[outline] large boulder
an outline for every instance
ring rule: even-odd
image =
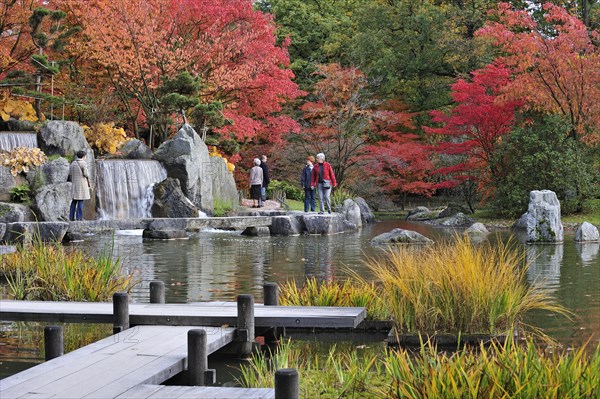
[[[468,216],[461,212],[459,212],[451,216],[439,219],[432,220],[431,223],[442,226],[449,227],[469,227],[474,224],[474,219]]]
[[[439,211],[432,211],[423,206],[419,206],[409,211],[406,219],[409,221],[428,221],[439,217]]]
[[[483,223],[478,222],[471,225],[465,232],[465,234],[478,235],[485,235],[490,233]]]
[[[2,242],[4,236],[6,231],[6,223],[0,223],[0,242]]]
[[[375,245],[394,244],[400,243],[405,244],[430,244],[434,241],[430,239],[417,232],[411,230],[407,230],[396,228],[390,231],[379,235],[375,237],[370,242]]]
[[[35,204],[34,208],[39,220],[44,221],[68,221],[72,190],[72,185],[69,181],[64,183],[45,185],[38,190],[35,197]]]
[[[238,206],[239,198],[237,188],[233,174],[229,171],[227,162],[224,158],[216,156],[210,156],[211,167],[210,172],[212,183],[212,194],[215,202],[218,201],[225,204],[231,205],[232,209]]]
[[[530,199],[527,212],[522,217],[521,223],[525,225],[526,231],[527,242],[562,242],[564,237],[561,219],[560,204],[555,193],[550,190],[535,190],[530,192]]]
[[[585,222],[577,227],[575,234],[575,238],[574,238],[576,242],[596,242],[600,241],[600,233],[597,227],[592,224],[588,222]]]
[[[69,226],[69,222],[17,222],[13,223],[8,223],[6,232],[4,237],[4,241],[10,244],[19,244],[23,245],[33,242],[31,241],[52,242],[62,242],[63,238],[67,231]]]
[[[254,236],[259,237],[268,236],[270,235],[270,231],[269,227],[265,226],[259,226],[257,227],[251,226],[246,228],[242,231],[241,235],[248,236]]]
[[[272,219],[272,223],[270,227],[270,235],[292,236],[296,236],[302,234],[303,230],[302,220],[301,217],[289,216],[274,216]]]
[[[9,190],[17,185],[15,178],[11,173],[9,168],[4,166],[0,166],[0,201],[11,201],[11,196]]]
[[[160,230],[144,229],[142,233],[142,237],[146,239],[162,240],[185,239],[189,238],[185,230]]]
[[[191,126],[186,124],[177,133],[172,139],[165,142],[156,150],[154,158],[162,162],[166,169],[168,176],[180,180],[182,190],[186,197],[191,200],[194,205],[205,211],[212,211],[214,208],[214,202],[212,190],[212,176],[210,174],[212,167],[207,147],[200,137]]]
[[[154,186],[154,201],[151,208],[151,213],[154,218],[194,218],[199,216],[199,209],[185,196],[181,188],[179,180],[172,178],[168,178]]]
[[[439,215],[440,218],[445,218],[453,216],[459,213],[461,213],[465,214],[470,213],[469,209],[459,204],[452,202],[450,202],[445,209],[440,212]]]
[[[351,199],[345,199],[339,211],[343,215],[345,219],[349,224],[353,225],[357,228],[362,227],[361,209],[355,201]]]
[[[78,123],[67,121],[49,121],[39,130],[37,139],[39,148],[48,156],[57,154],[61,156],[67,156],[74,157],[77,151],[82,150],[86,150],[86,161],[88,164],[88,170],[90,174],[91,181],[95,183],[95,165],[94,154],[85,137],[82,127]]]
[[[336,213],[323,215],[315,214],[308,214],[302,215],[302,221],[308,234],[313,234],[328,235],[340,233],[351,230],[352,226],[349,226],[343,214]]]
[[[33,131],[35,126],[34,122],[30,121],[17,119],[11,117],[6,121],[0,118],[0,131],[13,131],[17,132],[20,131],[24,132]]]
[[[31,170],[27,175],[27,179],[31,186],[35,186],[38,184],[58,184],[67,182],[68,178],[69,170],[70,165],[66,159],[62,157],[60,157]]]
[[[366,201],[361,197],[354,198],[354,202],[359,206],[362,220],[363,224],[374,223],[375,221],[375,217],[373,211]]]
[[[151,149],[144,143],[138,139],[132,139],[127,142],[120,150],[124,158],[131,159],[152,159],[153,154]]]
[[[11,203],[4,203],[0,202],[0,223],[28,222],[35,220],[35,216],[32,210],[27,206],[19,204]]]

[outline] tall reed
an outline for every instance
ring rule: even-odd
[[[384,257],[368,259],[367,266],[382,285],[383,300],[389,307],[395,320],[398,332],[405,333],[437,334],[441,333],[464,334],[486,333],[490,334],[509,333],[520,326],[526,312],[535,309],[569,315],[568,311],[560,305],[537,283],[527,284],[526,278],[527,265],[523,255],[506,243],[492,247],[488,245],[473,246],[467,236],[457,236],[453,243],[443,243],[414,251],[402,245],[389,250]]]
[[[120,260],[112,258],[112,250],[105,250],[95,258],[90,257],[80,250],[75,248],[67,248],[58,243],[44,243],[35,238],[30,245],[18,247],[15,253],[3,255],[0,264],[0,274],[5,274],[9,287],[8,294],[15,299],[28,300],[79,301],[102,301],[110,299],[113,293],[119,291],[129,291],[136,283],[133,274],[122,275]]]
[[[380,397],[393,398],[444,398],[448,399],[469,398],[515,398],[558,399],[599,398],[600,391],[600,345],[590,354],[585,347],[566,353],[545,353],[530,340],[523,346],[510,343],[501,346],[492,343],[490,347],[482,345],[476,350],[455,352],[451,354],[438,352],[433,346],[423,344],[418,355],[403,349],[389,352],[385,360],[385,366],[391,383],[389,387],[380,391]]]
[[[389,309],[381,299],[381,288],[377,286],[374,282],[368,282],[356,275],[352,279],[340,280],[334,280],[319,282],[316,278],[312,277],[306,279],[303,285],[299,287],[294,281],[287,281],[280,288],[280,303],[284,306],[330,306],[353,307],[366,307],[367,319],[389,320],[391,316]]]

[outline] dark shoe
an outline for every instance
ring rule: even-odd
[[[330,215],[332,213],[330,209],[328,212]]]
[[[320,211],[318,214],[322,215],[324,212]]]

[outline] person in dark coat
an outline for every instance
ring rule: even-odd
[[[87,163],[85,159],[86,157],[86,151],[81,150],[76,153],[76,159],[71,164],[69,170],[69,179],[72,184],[72,200],[70,205],[69,220],[73,221],[76,220],[80,221],[83,220],[83,201],[91,199],[90,188],[90,182]]]
[[[260,167],[262,168],[263,172],[263,180],[261,193],[262,195],[262,201],[266,201],[266,192],[267,192],[270,181],[269,170],[267,163],[267,156],[262,154]],[[262,202],[261,204],[261,208],[263,206]]]
[[[313,213],[316,209],[315,194],[315,189],[311,185],[313,165],[314,165],[315,159],[313,156],[309,156],[306,161],[306,164],[302,171],[301,176],[300,182],[301,186],[304,190],[305,194],[304,201],[304,212],[308,212],[309,208]]]

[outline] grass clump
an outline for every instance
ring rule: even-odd
[[[31,245],[19,246],[14,253],[3,255],[0,267],[0,273],[6,277],[8,284],[8,294],[11,298],[21,300],[80,301],[102,301],[109,300],[116,291],[130,291],[136,283],[133,274],[122,276],[120,260],[112,258],[111,251],[102,252],[97,258],[90,257],[80,250],[73,248],[67,248],[58,243],[44,243],[35,239]]]
[[[420,351],[417,355],[406,350],[390,351],[385,360],[386,372],[391,381],[389,389],[380,391],[381,397],[392,398],[516,398],[597,398],[600,393],[600,345],[589,355],[585,346],[577,350],[565,353],[546,353],[535,345],[531,340],[522,346],[510,343],[500,346],[493,344],[489,347],[482,345],[475,350],[461,351],[453,353],[440,353],[432,346],[423,344]]]
[[[522,327],[521,323],[526,312],[536,309],[568,315],[568,311],[553,300],[549,293],[536,283],[528,286],[526,279],[527,266],[523,254],[511,248],[510,243],[500,245],[494,248],[487,244],[473,246],[467,236],[457,236],[453,243],[442,243],[415,251],[406,246],[399,246],[389,250],[385,256],[367,261],[367,265],[382,286],[382,300],[390,309],[396,324],[397,331],[401,333],[420,333],[426,335],[445,333],[456,334],[510,334],[517,328]]]
[[[216,217],[222,217],[230,215],[233,211],[234,207],[232,202],[220,199],[215,199],[214,202],[213,216]]]
[[[353,307],[366,307],[367,319],[388,320],[392,317],[386,304],[382,301],[381,288],[372,282],[368,282],[356,276],[352,279],[340,280],[333,280],[324,282],[320,282],[314,277],[306,279],[303,285],[300,287],[293,281],[289,281],[283,284],[280,288],[280,295],[279,300],[281,305],[286,306],[330,306]]]

